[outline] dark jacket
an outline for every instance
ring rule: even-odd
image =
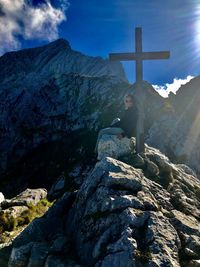
[[[127,136],[129,138],[133,136],[136,136],[136,132],[137,116],[137,108],[135,107],[131,107],[124,111],[124,113],[119,122],[115,123],[112,127],[118,127],[123,129],[124,131],[124,136]]]

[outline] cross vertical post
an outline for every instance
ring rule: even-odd
[[[142,28],[137,27],[135,30],[135,45],[136,53],[142,53]],[[142,60],[140,59],[136,59],[136,82],[141,82],[143,79],[143,69]]]
[[[136,93],[136,97],[138,112],[137,124],[136,135],[136,153],[144,153],[145,151],[144,140],[144,121],[145,117],[144,106],[145,97],[144,93],[142,89],[143,73],[143,60],[165,59],[167,59],[171,56],[169,51],[151,52],[143,52],[142,49],[142,29],[141,27],[137,27],[136,29],[135,27],[135,48],[136,52],[134,53],[113,53],[109,54],[109,58],[111,61],[115,61],[134,60],[136,61]]]
[[[137,120],[136,139],[136,153],[142,153],[145,151],[144,142],[144,107],[141,99],[138,96],[137,102],[138,116]],[[142,28],[137,27],[135,30],[135,49],[137,54],[142,53]],[[142,61],[139,57],[139,59],[136,59],[136,82],[139,86],[142,82],[143,78],[143,66]]]

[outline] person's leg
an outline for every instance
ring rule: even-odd
[[[95,152],[97,152],[98,145],[99,141],[104,134],[111,135],[115,135],[122,134],[124,132],[121,128],[117,127],[109,127],[107,128],[101,129],[99,132],[95,148]]]

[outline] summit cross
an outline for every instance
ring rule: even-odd
[[[143,52],[142,49],[142,28],[138,27],[136,28],[135,29],[135,48],[136,52],[134,53],[110,53],[108,58],[112,61],[132,61],[132,60],[136,61],[136,83],[138,86],[142,85],[143,77],[143,60],[169,59],[170,55],[170,51],[149,52]],[[143,153],[145,152],[144,145],[144,117],[141,113],[144,115],[144,110],[142,107],[142,110],[138,110],[138,115],[139,115],[136,132],[136,153]],[[142,106],[141,104],[140,107]]]

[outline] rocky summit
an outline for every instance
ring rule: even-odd
[[[100,128],[109,126],[113,119],[121,115],[124,93],[135,91],[137,85],[131,85],[127,82],[121,63],[113,63],[99,57],[90,57],[73,50],[66,40],[60,39],[45,46],[7,53],[0,58],[0,186],[0,266],[19,267],[144,267],[200,267],[200,227],[199,134],[199,76],[192,80],[178,91],[177,96],[171,96],[167,99],[162,99],[149,83],[143,82],[140,89],[144,91],[146,151],[140,155],[135,155],[135,138],[119,140],[111,136],[103,136],[99,143],[97,160],[93,153],[97,133]]]
[[[104,157],[94,165],[78,191],[74,192],[64,192],[44,216],[35,220],[14,240],[8,267],[43,266],[47,267],[60,266],[66,266],[76,267],[80,266],[111,267],[151,267],[155,266],[192,267],[200,266],[200,182],[193,171],[187,166],[182,164],[178,165],[174,164],[158,150],[146,145],[146,151],[144,155],[135,155],[134,138],[132,138],[130,151],[119,154],[121,158]]]
[[[121,115],[124,94],[132,91],[134,93],[135,87],[128,83],[122,65],[118,62],[114,62],[98,57],[87,56],[72,49],[68,41],[59,39],[44,46],[14,52],[10,52],[0,57],[0,185],[6,196],[12,197],[27,187],[50,187],[55,178],[63,172],[71,172],[77,163],[77,157],[86,159],[94,147],[97,133],[100,128],[109,126],[113,118]],[[199,174],[199,131],[198,120],[200,95],[198,91],[200,80],[197,76],[187,84],[181,87],[176,96],[172,95],[167,99],[163,99],[153,88],[149,83],[145,82],[141,86],[145,94],[145,141],[150,145],[159,149],[176,163],[185,163],[191,167]],[[12,196],[13,187],[17,189]]]

